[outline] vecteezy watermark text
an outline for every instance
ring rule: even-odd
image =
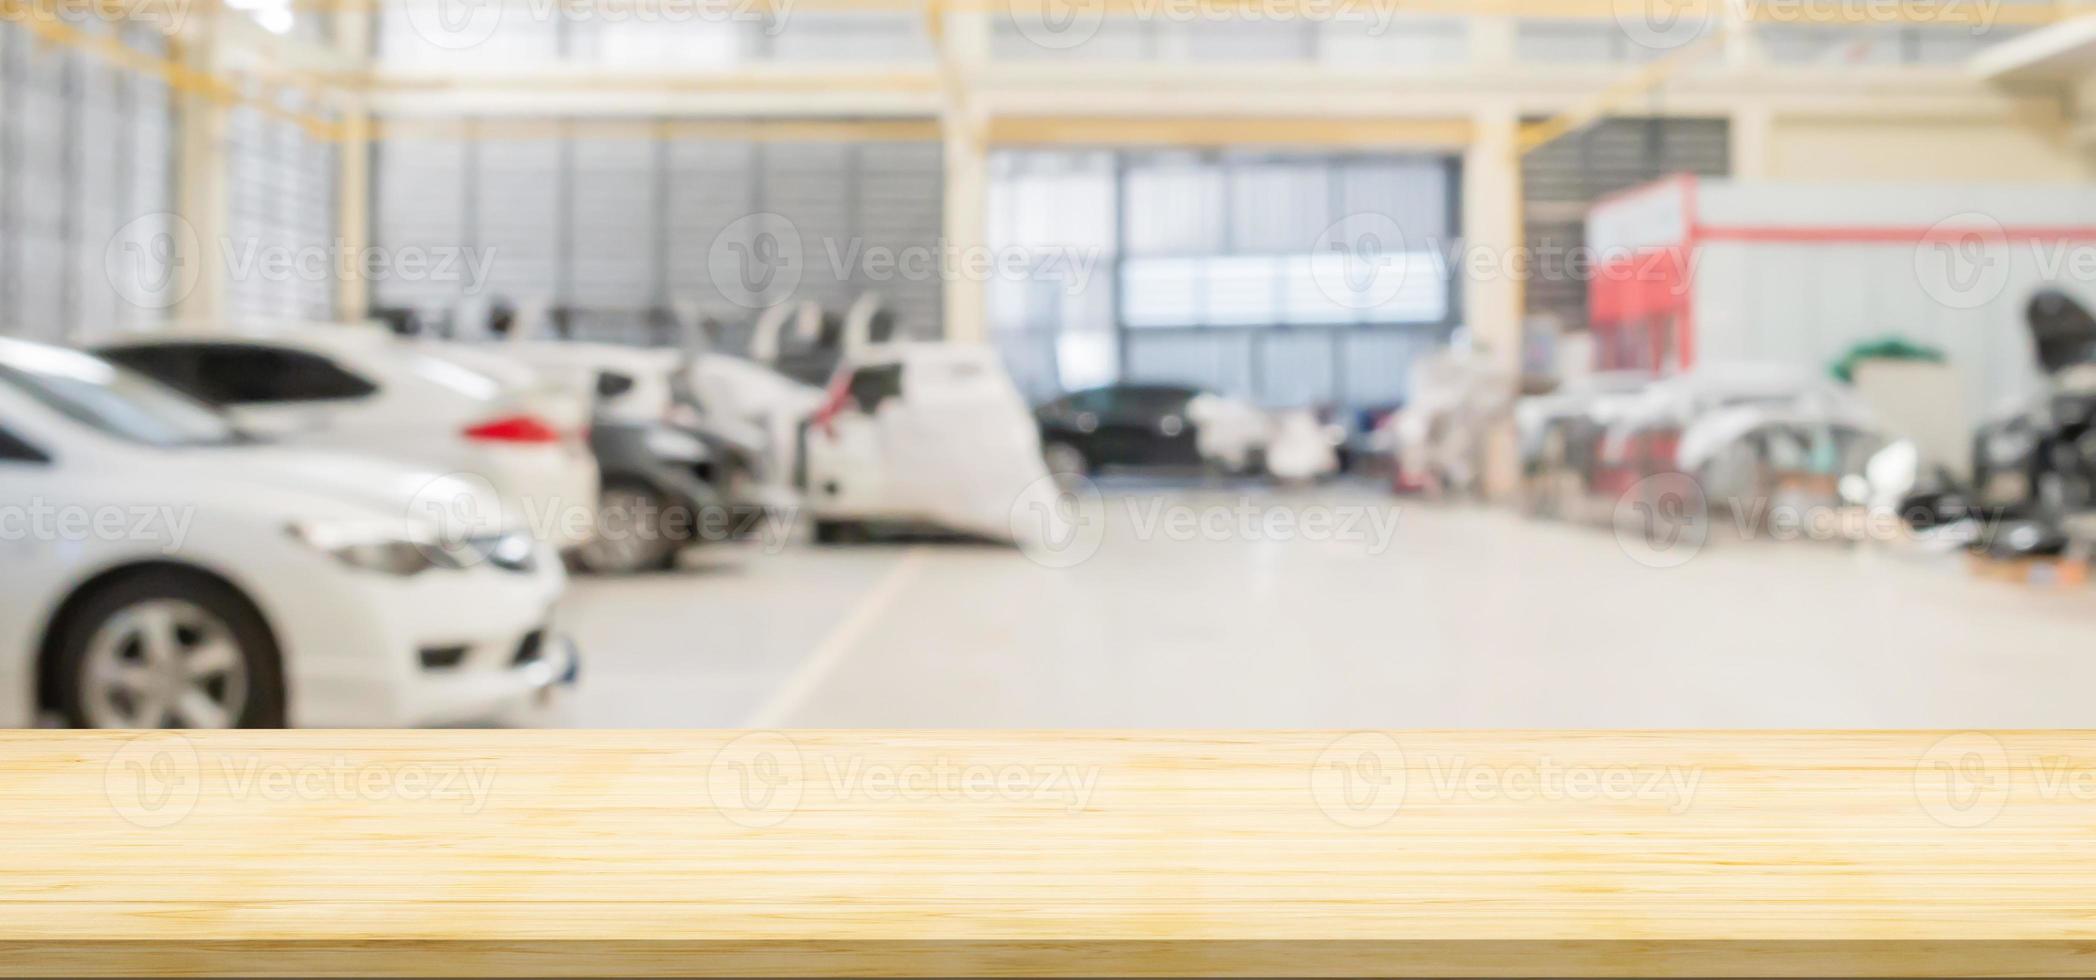
[[[343,239],[299,245],[247,237],[226,236],[209,243],[229,279],[238,282],[351,282],[458,283],[466,295],[477,295],[484,289],[498,255],[498,249],[455,246],[352,247]],[[103,253],[105,278],[120,298],[142,309],[165,309],[177,305],[193,291],[202,277],[206,245],[192,224],[177,214],[163,212],[145,215],[126,223],[109,241]]]
[[[729,223],[716,236],[707,254],[709,276],[726,299],[749,308],[767,308],[792,297],[812,267],[832,280],[880,283],[934,281],[1002,281],[1059,284],[1072,295],[1084,293],[1105,253],[1102,248],[960,245],[943,241],[922,245],[894,246],[869,243],[858,237],[804,237],[791,219],[777,213],[763,212],[744,216]]]
[[[496,767],[486,762],[379,762],[339,756],[286,763],[266,754],[199,747],[193,740],[177,732],[141,734],[123,743],[111,755],[104,768],[104,794],[119,817],[145,829],[171,826],[187,817],[208,790],[213,800],[251,803],[399,801],[419,805],[437,805],[470,815],[485,809],[496,781]]]
[[[794,0],[400,0],[411,30],[429,45],[450,51],[474,48],[493,38],[505,21],[632,23],[668,26],[703,23],[760,25],[764,34],[774,36],[784,31],[791,18]]]
[[[1703,39],[1729,18],[1741,23],[1773,25],[1802,25],[1899,26],[1919,24],[1965,24],[1973,35],[1983,34],[1999,23],[2004,0],[1613,0],[1613,16],[1626,37],[1640,46],[1660,50],[1678,48]]]
[[[1405,749],[1392,734],[1371,731],[1350,733],[1328,743],[1312,763],[1310,786],[1313,800],[1326,815],[1343,826],[1362,828],[1377,826],[1397,815],[1408,799],[1429,797],[1438,802],[1475,801],[1630,804],[1661,806],[1671,815],[1680,815],[1692,806],[1704,773],[1699,766],[1655,764],[1592,764],[1563,760],[1546,753],[1532,760],[1483,762],[1464,755]]]
[[[168,505],[118,505],[96,506],[54,503],[38,496],[26,502],[0,504],[0,542],[159,542],[163,554],[173,554],[181,549],[195,516],[195,507]]]
[[[1915,764],[1913,780],[1917,803],[1929,817],[1951,828],[1976,828],[1990,823],[2016,802],[2096,804],[2096,766],[2072,756],[2015,751],[2001,738],[1989,732],[1972,731],[1949,734],[1932,743]]]
[[[1326,21],[1339,20],[1363,22],[1365,36],[1380,37],[1387,34],[1403,0],[1188,0],[1006,0],[1010,18],[1022,37],[1036,46],[1051,50],[1066,50],[1084,44],[1097,34],[1110,11],[1139,23],[1194,24],[1233,20],[1252,23],[1277,23],[1300,20]]]
[[[790,819],[810,794],[821,794],[830,800],[940,802],[959,804],[1008,803],[1053,806],[1074,814],[1088,808],[1100,783],[1100,766],[1035,760],[956,759],[944,756],[898,761],[855,754],[820,754],[814,762],[791,737],[779,732],[760,731],[737,736],[713,755],[703,773],[708,801],[726,819],[746,827],[771,827]]]
[[[1108,523],[1122,525],[1128,541],[1165,541],[1178,544],[1236,542],[1303,542],[1357,547],[1367,555],[1386,553],[1395,541],[1401,514],[1400,507],[1385,504],[1309,503],[1282,498],[1264,499],[1244,494],[1227,501],[1185,499],[1170,494],[1128,494],[1109,500],[1088,478],[1067,474],[1044,477],[1025,488],[1012,502],[1008,516],[1013,537],[1026,557],[1048,568],[1070,568],[1091,558],[1104,544]]]

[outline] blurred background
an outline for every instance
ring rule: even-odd
[[[1533,727],[2072,727],[2087,723],[2096,470],[2096,150],[2083,100],[2096,64],[2096,11],[2039,0],[0,0],[0,567],[0,724],[136,727],[246,725]]]

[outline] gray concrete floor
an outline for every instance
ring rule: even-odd
[[[1607,529],[1532,522],[1499,510],[1396,500],[1364,487],[1295,492],[1142,489],[1109,491],[1098,550],[1072,568],[1047,567],[1017,550],[949,542],[701,551],[686,572],[632,579],[577,579],[565,616],[589,659],[568,718],[584,727],[2090,727],[2096,719],[2096,589],[2063,594],[1971,578],[1954,558],[1816,542],[1718,541],[1669,569],[1636,561]],[[1360,519],[1357,539],[1276,538],[1265,523],[1272,512]],[[1395,534],[1381,547],[1366,520],[1395,509]],[[1175,507],[1209,524],[1189,534]]]

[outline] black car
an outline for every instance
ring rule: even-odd
[[[1203,461],[1197,446],[1195,423],[1187,415],[1189,403],[1201,390],[1181,385],[1145,384],[1116,384],[1075,392],[1044,404],[1036,410],[1045,456],[1052,472],[1064,473],[1092,473],[1108,467],[1187,468],[1199,467]]]
[[[674,567],[680,550],[704,543],[748,537],[769,513],[763,504],[743,497],[741,492],[763,482],[763,452],[730,426],[718,424],[695,411],[677,414],[681,422],[615,418],[600,411],[591,426],[590,444],[602,477],[599,534],[575,554],[576,562],[583,570],[605,574],[629,574]],[[633,388],[633,379],[615,371],[600,371],[596,388],[599,402],[620,397]]]

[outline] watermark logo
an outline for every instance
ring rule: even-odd
[[[476,473],[456,472],[429,481],[418,490],[407,505],[407,515],[425,525],[432,533],[431,537],[414,542],[427,559],[443,564],[470,567],[489,557],[466,545],[470,540],[500,538],[511,525],[497,490],[489,479]]]
[[[1187,25],[1212,24],[1224,21],[1276,24],[1310,21],[1337,21],[1366,25],[1364,32],[1369,38],[1387,35],[1401,7],[1401,0],[1238,0],[1221,4],[1206,0],[1126,0],[1115,11],[1135,23]],[[1007,0],[1007,13],[1022,37],[1039,47],[1052,50],[1072,49],[1096,36],[1108,11],[1108,0]]]
[[[2006,231],[2000,222],[1988,214],[1967,212],[1948,217],[1931,226],[1914,252],[1913,261],[1917,281],[1932,299],[1951,309],[1973,309],[1990,303],[2004,293],[2011,273],[2009,246]]]
[[[187,817],[199,800],[202,784],[202,767],[193,742],[179,733],[148,733],[128,739],[109,757],[104,776],[105,795],[115,813],[126,821],[141,828],[156,829],[172,826]]]
[[[1034,284],[1060,282],[1070,296],[1082,295],[1104,257],[1103,248],[957,245],[945,241],[898,247],[853,237],[802,236],[790,218],[769,212],[744,216],[726,226],[712,243],[708,259],[710,277],[725,299],[747,308],[760,309],[787,300],[811,268],[821,267],[835,280],[871,283],[998,280]]]
[[[1403,749],[1394,737],[1382,732],[1353,732],[1330,742],[1316,757],[1309,776],[1312,798],[1323,813],[1336,823],[1356,830],[1377,827],[1393,818],[1404,803],[1407,786],[1407,771]]]
[[[496,260],[497,250],[451,246],[353,247],[339,237],[330,242],[294,246],[251,238],[222,237],[213,242],[229,280],[240,282],[340,282],[356,277],[368,282],[458,283],[469,296],[482,292]],[[105,277],[118,297],[136,308],[159,310],[175,307],[191,294],[200,280],[205,245],[192,224],[178,214],[163,212],[141,216],[120,228],[108,241],[103,256]]]
[[[1982,826],[1994,820],[2008,804],[2011,792],[2011,769],[2008,751],[1999,739],[1983,732],[1966,732],[1941,738],[1926,751],[1914,769],[1914,788],[1918,803],[1929,816],[1946,826],[1964,829]]]
[[[1401,514],[1399,507],[1379,504],[1322,504],[1243,494],[1224,500],[1204,496],[1186,499],[1171,493],[1121,494],[1109,502],[1091,480],[1071,473],[1037,479],[1014,501],[1009,514],[1013,536],[1026,556],[1046,568],[1068,568],[1084,563],[1101,549],[1109,523],[1125,528],[1122,539],[1133,542],[1165,541],[1173,544],[1302,542],[1355,547],[1372,556],[1386,553],[1395,542]]]
[[[775,36],[783,31],[791,16],[792,0],[404,0],[412,31],[433,46],[454,51],[476,47],[492,39],[505,21],[524,19],[534,23],[629,23],[663,26],[703,23],[762,25],[763,34]]]
[[[1381,213],[1363,212],[1345,216],[1324,229],[1311,245],[1311,276],[1322,293],[1335,304],[1351,309],[1374,309],[1393,301],[1404,288],[1407,268],[1404,233],[1396,221]]]
[[[1048,475],[1031,482],[1014,501],[1008,514],[1012,536],[1023,554],[1038,565],[1054,569],[1072,568],[1090,559],[1103,544],[1108,514],[1103,496],[1091,479],[1074,475]]]
[[[0,0],[0,22],[38,22],[77,25],[94,22],[148,25],[168,37],[179,36],[187,22],[191,4],[190,0],[32,0]]]
[[[1010,17],[1021,36],[1038,47],[1051,50],[1066,50],[1082,45],[1097,34],[1103,22],[1105,13],[1103,0],[1006,0]]]
[[[107,244],[103,257],[105,277],[117,296],[134,307],[152,310],[168,309],[183,301],[193,292],[200,278],[197,256],[201,254],[199,237],[194,227],[177,213],[159,212],[139,217],[120,228]]]
[[[800,805],[804,787],[803,759],[795,741],[778,732],[753,732],[740,735],[722,747],[711,760],[706,771],[706,795],[715,809],[732,822],[752,829],[778,826],[793,815]]]
[[[1611,518],[1615,539],[1624,553],[1639,564],[1656,569],[1676,568],[1694,559],[1707,541],[1711,524],[1709,506],[1700,483],[1686,473],[1670,472],[1652,475],[1636,482],[1618,498]]]
[[[1613,0],[1613,13],[1618,26],[1631,41],[1647,49],[1666,50],[1686,45],[1705,37],[1716,25],[1725,7],[1725,0]]]
[[[824,756],[822,768],[829,791],[836,798],[878,802],[901,801],[963,804],[989,802],[1054,804],[1070,814],[1087,809],[1099,782],[1101,770],[1097,765],[964,762],[941,757],[927,762],[894,763],[866,760],[860,756]]]
[[[759,309],[777,305],[793,295],[805,271],[805,257],[801,238],[793,222],[778,213],[765,212],[740,217],[722,229],[709,248],[708,267],[712,281],[725,299],[746,308]]]
[[[408,21],[415,34],[434,47],[449,50],[463,50],[477,47],[492,38],[501,26],[508,0],[410,0],[404,5]]]

